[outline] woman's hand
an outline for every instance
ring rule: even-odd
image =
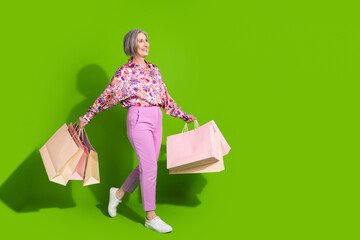
[[[83,117],[79,117],[79,120],[78,120],[80,128],[82,128],[86,125],[88,124],[88,120],[87,122]]]
[[[197,118],[190,114],[187,115],[189,116],[188,120],[185,121],[188,123],[189,123],[197,119]]]

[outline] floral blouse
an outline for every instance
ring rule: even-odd
[[[180,108],[171,97],[168,92],[165,84],[162,79],[160,72],[157,66],[144,60],[148,67],[144,68],[133,62],[133,57],[131,57],[128,62],[119,68],[118,69],[107,87],[95,101],[94,103],[83,117],[86,121],[90,122],[93,117],[98,113],[114,106],[120,102],[122,106],[127,109],[131,106],[154,106],[158,105],[162,107],[165,113],[171,116],[180,118],[186,121],[190,116]]]

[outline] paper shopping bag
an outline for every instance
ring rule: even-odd
[[[68,127],[65,123],[61,128],[56,131],[40,150],[40,152],[49,180],[62,185],[66,185],[73,173],[76,167],[84,153],[85,152],[81,144],[79,144],[77,133],[72,131],[74,125],[70,124]]]
[[[85,175],[85,167],[87,162],[88,156],[89,155],[88,152],[87,148],[84,142],[84,131],[86,131],[82,128],[76,129],[75,128],[72,124],[70,125],[69,126],[69,130],[73,137],[74,136],[75,141],[84,151],[74,171],[69,180],[83,180]]]
[[[227,154],[230,150],[230,147],[213,120],[191,131],[188,131],[167,137],[167,166],[170,174],[194,173],[209,172],[218,172],[224,170],[223,155]],[[195,121],[196,125],[197,121]]]
[[[99,168],[98,157],[97,153],[90,143],[84,128],[83,133],[83,140],[87,150],[88,151],[87,160],[84,177],[83,180],[83,186],[100,183]]]
[[[229,145],[221,132],[218,127],[213,120],[208,123],[208,124],[212,125],[214,127],[214,131],[218,134],[217,135],[219,138],[221,145],[222,152],[223,156],[228,154],[231,148]]]

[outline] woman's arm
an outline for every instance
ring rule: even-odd
[[[162,106],[164,110],[165,113],[171,116],[183,119],[185,121],[189,119],[189,114],[188,114],[181,109],[182,108],[178,106],[174,100],[169,94],[166,86],[164,82],[161,79],[161,83],[164,91],[163,101],[163,105]]]
[[[106,88],[101,94],[95,101],[94,103],[83,117],[86,121],[90,122],[93,117],[100,112],[109,109],[114,106],[119,102],[124,99],[128,97],[127,91],[123,91],[126,79],[124,79],[123,69],[124,68],[120,67],[112,78],[109,84]],[[122,94],[119,94],[119,90],[120,92]]]

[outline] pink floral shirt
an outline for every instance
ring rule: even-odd
[[[154,106],[158,105],[162,107],[165,113],[171,116],[180,118],[186,121],[189,117],[188,114],[183,111],[175,102],[168,93],[166,86],[162,79],[160,72],[157,66],[144,60],[148,67],[144,68],[133,62],[133,57],[131,57],[127,63],[120,67],[112,78],[108,86],[96,100],[83,117],[83,118],[89,122],[98,113],[114,106],[120,102],[123,108],[128,108],[131,106]]]

